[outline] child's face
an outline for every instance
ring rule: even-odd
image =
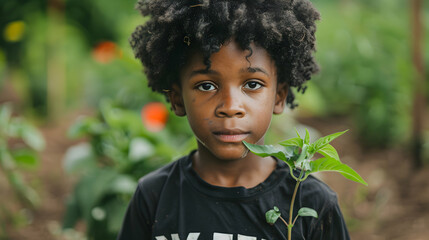
[[[270,124],[273,113],[278,114],[283,111],[285,99],[287,94],[287,88],[285,84],[277,84],[277,79],[275,63],[264,49],[254,44],[249,45],[253,51],[251,56],[246,59],[250,52],[242,50],[233,40],[223,45],[219,51],[211,56],[211,67],[207,71],[201,55],[195,53],[185,66],[181,73],[181,87],[174,86],[170,98],[173,108],[178,115],[186,115],[193,131],[198,141],[198,150],[212,154],[218,159],[231,160],[246,157],[247,150],[242,143],[243,140],[252,143],[263,143],[265,134]]]

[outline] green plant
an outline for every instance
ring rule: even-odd
[[[314,1],[315,6],[320,10],[323,20],[318,23],[317,39],[318,45],[316,57],[322,69],[312,80],[307,93],[301,97],[306,100],[300,105],[305,108],[310,108],[322,115],[340,115],[349,117],[354,122],[356,134],[365,147],[385,147],[409,141],[411,121],[409,110],[412,105],[414,74],[410,50],[410,35],[409,22],[403,20],[410,18],[409,11],[405,11],[409,2],[384,0],[376,1],[324,1]]]
[[[291,175],[296,181],[296,183],[290,206],[288,222],[281,217],[280,211],[276,206],[266,213],[266,219],[268,223],[273,224],[280,218],[288,228],[288,240],[291,240],[292,229],[299,216],[303,217],[305,216],[318,217],[317,212],[313,209],[304,207],[299,210],[297,216],[293,217],[293,212],[295,199],[300,183],[307,179],[310,174],[318,172],[329,171],[338,172],[348,179],[367,185],[360,175],[351,168],[340,161],[339,156],[335,148],[329,143],[333,140],[347,131],[335,133],[321,138],[310,144],[310,137],[308,131],[306,130],[305,138],[301,138],[297,131],[298,137],[279,142],[279,146],[267,145],[257,145],[243,142],[248,149],[255,154],[262,157],[273,156],[282,160],[289,166]],[[312,158],[316,153],[320,154],[324,157],[312,161]],[[299,177],[294,174],[299,169]]]
[[[114,239],[121,228],[123,218],[128,204],[136,188],[138,179],[144,175],[167,163],[176,157],[193,148],[194,141],[189,140],[189,135],[186,131],[179,132],[166,128],[158,132],[150,132],[144,128],[139,113],[122,107],[110,101],[105,101],[101,104],[100,111],[97,117],[82,117],[69,130],[69,136],[73,138],[80,138],[85,137],[88,141],[75,145],[68,149],[64,159],[65,171],[78,175],[79,179],[72,194],[68,199],[66,213],[63,224],[64,229],[73,228],[78,220],[83,220],[87,226],[87,239]]]
[[[33,168],[37,166],[39,162],[37,153],[45,148],[45,142],[43,137],[37,129],[21,117],[16,116],[12,116],[12,108],[10,104],[4,104],[0,106],[0,168],[7,180],[18,201],[19,207],[24,206],[21,212],[28,212],[28,209],[34,209],[39,205],[40,199],[37,193],[25,180],[21,172],[23,167],[28,167]],[[6,231],[6,222],[20,223],[23,219],[26,222],[27,218],[21,219],[19,213],[10,210],[10,205],[15,201],[10,201],[0,207],[0,239],[8,239]]]
[[[11,105],[5,104],[0,106],[0,168],[5,174],[10,184],[20,201],[28,207],[35,208],[40,202],[39,197],[35,190],[25,183],[25,182],[19,168],[20,166],[35,167],[38,163],[38,159],[37,152],[42,151],[45,146],[44,138],[36,128],[21,117],[16,117],[12,116],[12,110]]]

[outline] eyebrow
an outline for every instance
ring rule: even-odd
[[[191,72],[189,76],[190,78],[196,75],[202,74],[203,75],[211,74],[212,75],[220,75],[220,73],[214,70],[210,69],[198,69],[200,70],[195,70]],[[244,68],[240,70],[240,72],[245,73],[245,72],[254,73],[259,72],[269,76],[269,74],[264,69],[257,67],[247,67],[249,68]]]
[[[220,75],[220,73],[214,70],[208,69],[201,69],[199,70],[195,70],[190,73],[189,78],[191,78],[196,75],[202,74],[203,75],[211,74],[212,75]]]
[[[242,71],[240,72],[246,72],[253,73],[260,72],[268,76],[270,75],[263,69],[258,67],[249,67],[245,69],[240,70]]]

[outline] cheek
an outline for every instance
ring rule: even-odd
[[[271,123],[272,118],[274,109],[274,99],[270,98],[264,98],[266,99],[261,99],[253,104],[253,117],[251,121],[255,121],[255,123],[257,123],[260,130],[265,132],[269,127]]]
[[[274,109],[275,103],[275,97],[271,97],[273,96],[273,92],[272,94],[271,91],[266,95],[269,95],[269,97],[265,96],[262,96],[255,99],[252,99],[250,104],[249,105],[250,108],[256,110],[256,111],[261,113],[261,115],[268,116],[272,115]],[[264,116],[259,116],[262,117]]]

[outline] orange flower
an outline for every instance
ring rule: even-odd
[[[149,131],[156,132],[160,131],[165,127],[168,117],[168,111],[166,107],[163,103],[157,102],[153,102],[147,104],[143,107],[141,112],[142,120],[144,125]]]
[[[92,50],[92,55],[95,60],[100,63],[106,64],[110,62],[115,58],[117,50],[116,44],[110,41],[103,41],[105,42],[101,42]]]

